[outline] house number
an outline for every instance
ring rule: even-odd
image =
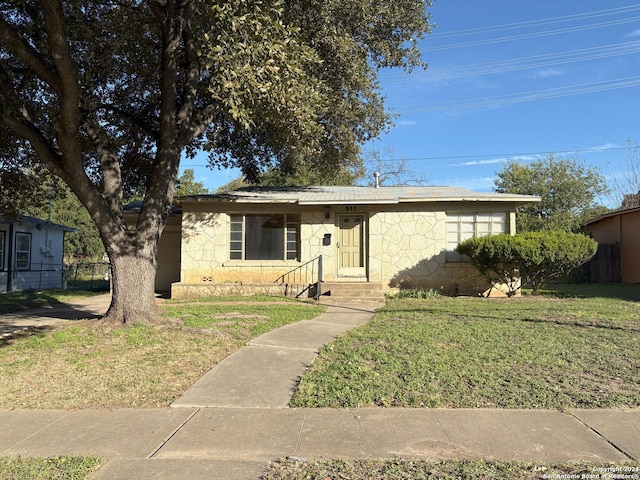
[[[345,211],[350,212],[355,212],[356,210],[356,206],[345,206]]]

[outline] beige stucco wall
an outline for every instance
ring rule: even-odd
[[[168,218],[165,227],[158,243],[157,266],[155,285],[156,292],[170,292],[172,284],[180,280],[181,262],[181,240],[182,218],[180,214],[172,213]],[[125,216],[125,220],[129,226],[134,227],[137,221],[139,215],[135,212],[127,212]]]
[[[181,218],[177,215],[172,215],[169,218],[159,241],[158,250],[156,280],[156,291],[161,292],[169,292],[171,289],[171,285],[180,280],[181,228]]]
[[[352,207],[332,206],[327,219],[323,207],[309,207],[285,204],[275,205],[225,204],[224,211],[210,211],[223,206],[203,203],[192,203],[183,207],[180,283],[173,284],[172,297],[194,296],[200,286],[202,292],[210,292],[218,284],[236,285],[269,284],[285,273],[322,254],[325,281],[352,281],[359,280],[381,283],[386,291],[401,288],[432,288],[448,295],[471,295],[486,291],[490,285],[468,263],[447,263],[446,258],[446,211],[471,211],[479,212],[513,210],[507,205],[471,205],[467,208],[462,204],[440,205],[432,211],[424,211],[424,205],[405,204],[381,208],[373,205]],[[300,235],[300,261],[247,261],[229,260],[229,215],[235,213],[299,213],[301,218]],[[338,236],[338,215],[344,212],[362,214],[367,218],[365,228],[367,268],[363,278],[341,277],[338,270],[337,242]],[[510,212],[510,231],[514,234],[515,214]],[[323,245],[324,235],[331,235],[330,245]]]
[[[587,229],[598,243],[620,243],[620,263],[621,281],[627,283],[635,283],[640,282],[640,249],[637,248],[638,239],[640,238],[640,211],[632,211],[627,213],[623,213],[613,216],[605,218],[595,223],[589,225]]]
[[[637,247],[640,236],[640,212],[636,211],[622,216],[620,252],[621,252],[621,278],[623,282],[630,283],[640,282],[640,251]]]
[[[586,230],[592,235],[595,240],[599,243],[611,244],[620,242],[621,228],[621,215],[615,215],[601,220],[596,223],[589,225]]]

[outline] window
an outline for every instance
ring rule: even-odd
[[[285,214],[258,214],[254,215],[230,215],[230,259],[235,260],[299,260],[299,241],[300,219],[299,215]]]
[[[447,216],[447,262],[460,262],[467,261],[466,257],[459,254],[455,251],[456,246],[461,242],[467,239],[477,237],[498,234],[507,232],[507,214],[504,212],[492,212],[488,213],[468,214],[451,214]]]
[[[25,233],[16,233],[16,270],[28,270],[30,267],[31,243],[31,234]]]
[[[1,230],[0,235],[0,270],[4,270],[4,265],[5,245],[5,232]]]

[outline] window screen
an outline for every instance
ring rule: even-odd
[[[282,214],[257,214],[255,215],[231,215],[230,220],[230,259],[241,260],[298,260],[300,215]]]
[[[455,249],[459,243],[470,238],[499,234],[507,232],[507,216],[506,212],[486,212],[488,213],[467,214],[451,214],[447,216],[447,261],[454,262],[469,261],[466,257],[455,252]]]

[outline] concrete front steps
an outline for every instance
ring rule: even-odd
[[[322,294],[320,300],[321,303],[325,303],[337,305],[352,303],[374,303],[385,304],[385,299],[382,284],[363,282],[323,282],[321,289]]]

